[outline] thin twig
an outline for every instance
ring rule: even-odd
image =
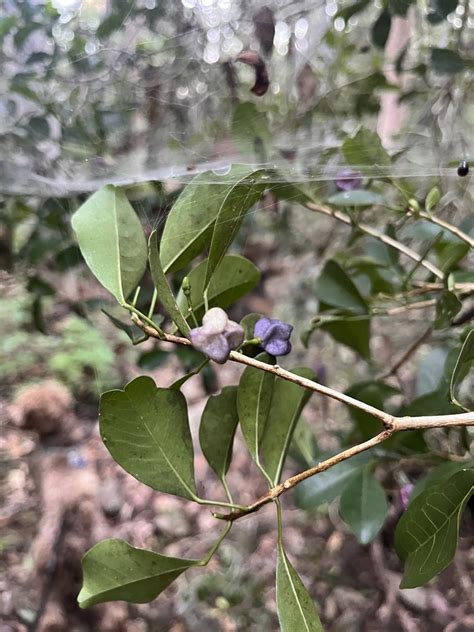
[[[364,223],[357,223],[356,226],[360,231],[392,247],[409,258],[423,266],[438,278],[444,280],[444,274],[440,269],[430,262],[424,259],[415,251],[398,241]],[[350,226],[354,225],[352,219],[345,213],[311,202],[306,202],[304,206],[310,210],[333,218]]]
[[[381,433],[364,442],[349,448],[271,488],[266,494],[252,504],[226,514],[214,514],[216,518],[232,521],[259,510],[263,506],[273,501],[286,491],[294,487],[301,482],[383,442],[397,432],[406,430],[425,429],[460,426],[474,426],[474,412],[445,415],[427,416],[414,416],[396,417],[382,410],[319,383],[297,375],[276,365],[272,365],[244,355],[233,350],[229,355],[229,360],[265,371],[307,389],[327,396],[340,402],[358,409],[373,416],[381,421],[385,428]],[[134,323],[150,336],[165,341],[188,346],[192,344],[188,339],[165,333],[161,334],[148,324],[142,321],[136,313],[132,313],[131,317]]]
[[[383,380],[396,374],[401,367],[426,340],[428,339],[432,332],[432,326],[425,330],[423,334],[416,340],[412,344],[401,356],[394,364],[391,368],[377,378],[380,380]]]
[[[253,503],[247,506],[245,510],[236,511],[226,514],[213,514],[216,518],[229,521],[234,521],[242,517],[255,512],[265,505],[275,500],[282,494],[295,486],[304,480],[327,470],[341,462],[346,460],[371,448],[386,440],[392,434],[392,430],[385,430],[371,439],[362,443],[347,449],[288,479],[272,488],[263,496]]]
[[[386,429],[371,439],[346,449],[324,461],[287,479],[271,489],[263,496],[253,503],[247,506],[245,510],[239,510],[224,514],[213,513],[216,518],[233,522],[238,519],[255,512],[265,505],[275,500],[282,494],[310,477],[325,471],[344,461],[370,449],[385,441],[397,432],[407,430],[430,429],[434,428],[460,426],[474,426],[474,412],[449,415],[408,417],[392,417],[390,424],[386,424]]]
[[[276,376],[299,385],[312,391],[325,395],[350,406],[357,408],[380,419],[383,423],[391,421],[391,416],[387,413],[338,391],[306,378],[299,376],[276,365],[269,364],[235,351],[230,351],[229,360],[265,371],[271,373]],[[164,341],[190,346],[191,342],[188,339],[165,333],[162,336],[149,325],[141,320],[136,314],[132,314],[131,318],[135,324],[151,337]]]
[[[387,315],[391,316],[400,314],[408,311],[422,309],[435,306],[437,302],[437,299],[427,299],[427,300],[409,303],[399,306],[388,309],[380,313],[383,315]],[[378,315],[377,308],[375,308],[373,312],[374,315]]]
[[[472,238],[457,227],[449,223],[444,220],[429,214],[429,213],[422,211],[418,212],[418,216],[423,218],[447,230],[469,245],[471,249],[474,249],[474,239]]]

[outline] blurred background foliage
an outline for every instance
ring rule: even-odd
[[[454,361],[472,325],[472,300],[466,292],[459,325],[452,327],[458,312],[440,301],[438,289],[433,295],[439,311],[373,317],[373,309],[405,307],[400,295],[428,278],[423,269],[408,263],[380,241],[361,236],[356,225],[361,219],[423,253],[456,283],[474,283],[472,250],[450,233],[417,216],[417,210],[432,211],[474,236],[471,178],[456,177],[459,160],[473,160],[474,0],[268,0],[137,0],[0,0],[0,270],[0,354],[2,373],[0,397],[13,398],[23,386],[55,377],[81,401],[96,400],[102,389],[121,386],[132,376],[171,367],[182,374],[198,365],[202,356],[191,350],[132,346],[124,332],[113,328],[100,309],[123,321],[127,320],[87,272],[69,226],[71,215],[89,194],[108,182],[122,183],[147,232],[161,226],[183,187],[196,173],[207,172],[209,183],[225,183],[232,162],[278,167],[277,186],[284,176],[333,209],[350,212],[350,232],[327,217],[309,217],[307,209],[297,209],[298,194],[275,189],[245,220],[234,247],[259,266],[263,278],[256,292],[232,310],[237,321],[247,312],[262,312],[295,323],[295,355],[315,368],[320,379],[363,400],[399,414],[431,414],[453,410],[447,394]],[[270,629],[276,620],[263,585],[247,573],[231,545],[221,571],[179,585],[177,605],[192,630],[208,616],[226,617],[230,606],[240,629]],[[310,578],[335,525],[316,521],[366,463],[350,462],[329,482],[323,475],[299,490],[295,501],[310,514],[295,519],[294,549]],[[371,436],[378,426],[371,418],[339,408],[335,413],[319,400],[296,432],[291,455],[300,468],[348,443]],[[400,506],[397,489],[417,479],[425,468],[408,460],[413,454],[438,463],[429,453],[463,455],[471,444],[468,432],[433,433],[427,442],[419,432],[391,446],[396,452],[380,457],[392,520]],[[255,70],[235,61],[241,51],[256,50],[265,62],[271,85],[264,97],[251,94]],[[364,177],[358,201],[337,198],[336,174],[349,164]],[[383,373],[434,324],[405,367],[387,385]],[[346,571],[328,560],[318,595],[342,582]],[[201,373],[202,396],[220,385],[211,366]],[[138,306],[146,312],[152,296],[151,280],[145,275]],[[299,532],[311,537],[318,528],[319,547],[308,557]],[[471,406],[473,372],[458,390],[461,402]],[[327,315],[340,315],[343,327],[320,320]],[[426,197],[436,186],[440,193],[431,209]],[[393,472],[401,454],[407,457],[406,468]],[[354,319],[371,313],[372,328]],[[341,281],[345,302],[342,310],[336,294]],[[257,551],[250,568],[259,572],[261,561]],[[166,543],[175,542],[176,515]],[[178,291],[184,271],[171,280]],[[150,534],[138,544],[155,545]]]

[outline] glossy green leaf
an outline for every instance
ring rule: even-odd
[[[209,397],[202,415],[199,432],[199,438],[202,451],[209,464],[219,478],[223,479],[231,463],[233,445],[235,432],[238,424],[237,401],[237,386],[227,386],[217,395]]]
[[[178,390],[157,387],[151,377],[139,377],[128,383],[124,390],[114,390],[106,392],[101,396],[99,417],[101,435],[105,445],[117,463],[138,480],[148,485],[156,490],[190,499],[195,499],[196,491],[194,479],[193,448],[189,426],[186,401],[182,393]]]
[[[205,172],[195,177],[183,190],[174,204],[167,218],[160,244],[160,258],[165,273],[174,272],[183,268],[205,249],[209,245],[216,216],[230,185],[225,183],[231,175],[232,170],[223,184],[217,184],[211,181],[216,177],[210,172]]]
[[[325,265],[316,283],[316,295],[318,299],[327,305],[343,309],[356,314],[368,314],[368,308],[367,304],[361,295],[352,280],[339,264],[334,260],[329,260]]]
[[[424,491],[430,487],[437,486],[442,486],[444,481],[450,478],[454,474],[462,470],[474,468],[474,460],[468,460],[459,462],[451,461],[444,462],[432,469],[428,475],[418,480],[410,495],[410,502],[411,502]]]
[[[257,285],[260,277],[259,269],[251,262],[243,257],[235,255],[226,255],[216,270],[209,285],[208,292],[209,307],[217,307],[225,308],[234,303]],[[207,261],[203,261],[189,273],[188,277],[191,288],[191,299],[196,317],[200,320],[204,313],[204,303],[203,296]],[[176,299],[180,310],[185,311],[187,303],[181,288]]]
[[[345,160],[349,165],[358,166],[362,165],[371,167],[376,166],[386,166],[390,165],[391,161],[390,157],[382,145],[379,137],[377,133],[362,127],[356,133],[352,138],[348,138],[342,145],[342,150]]]
[[[371,468],[366,466],[358,471],[353,477],[341,496],[340,503],[340,514],[342,518],[354,534],[359,542],[364,545],[372,541],[382,527],[387,516],[388,506],[384,490],[372,473]]]
[[[157,291],[158,298],[167,313],[182,333],[187,336],[189,334],[190,328],[183,314],[179,308],[170,287],[163,270],[160,259],[158,239],[156,231],[153,231],[149,240],[149,256],[150,268],[153,282]]]
[[[253,158],[257,158],[259,162],[264,162],[269,149],[272,145],[272,139],[268,127],[267,113],[258,110],[254,103],[249,102],[245,102],[237,105],[234,111],[231,126],[231,132],[232,138],[238,150],[246,160],[250,162]]]
[[[466,375],[467,375],[474,369],[474,329],[469,331],[469,332],[464,342],[456,362],[450,383],[450,397],[452,402],[458,406],[469,412],[466,408],[459,403],[457,391],[459,385]]]
[[[278,545],[276,576],[276,598],[280,628],[282,632],[324,632],[314,604],[303,583],[290,563],[282,546]]]
[[[356,189],[349,191],[341,191],[328,197],[328,203],[335,206],[340,206],[344,207],[348,206],[357,207],[362,206],[382,205],[385,203],[384,199],[380,194],[364,189]]]
[[[326,471],[320,473],[302,482],[295,490],[295,502],[298,507],[307,510],[315,509],[322,504],[331,502],[342,494],[358,471],[364,466],[371,461],[373,457],[370,450],[338,464]],[[321,456],[320,461],[325,459]],[[330,456],[326,454],[326,459]]]
[[[261,453],[263,458],[265,469],[275,485],[279,482],[286,456],[289,449],[294,430],[303,409],[311,395],[311,391],[281,378],[276,378],[274,385],[271,404],[264,430],[261,446]],[[293,374],[312,380],[316,378],[315,372],[310,369],[302,367],[291,370]]]
[[[460,57],[458,53],[453,50],[438,48],[431,48],[431,65],[434,72],[438,74],[449,74],[447,75],[455,74],[464,70],[465,66],[464,60]]]
[[[376,46],[380,48],[384,48],[388,39],[390,31],[391,25],[391,14],[384,8],[379,15],[372,28],[371,37],[372,35],[372,41]]]
[[[445,329],[451,325],[454,318],[462,308],[462,304],[454,293],[447,290],[445,290],[438,299],[436,305],[436,312],[434,325],[434,329]]]
[[[405,563],[404,573],[400,588],[411,588],[423,585],[448,566],[452,560],[456,551],[461,514],[474,489],[474,469],[470,468],[455,473],[440,485],[430,486],[414,499],[398,523],[395,534],[395,547],[399,556]]]
[[[266,186],[265,180],[269,177],[264,170],[256,171],[249,167],[239,166],[239,171],[235,166],[236,182],[227,192],[219,209],[214,226],[207,263],[205,287],[209,284],[210,279],[231,245],[248,211],[261,198]],[[241,176],[238,176],[240,170]]]
[[[127,298],[136,287],[144,273],[147,261],[147,250],[145,237],[139,219],[122,190],[117,187],[107,185],[91,196],[74,214],[71,221],[83,256],[89,268],[103,286],[113,294],[120,304],[124,304]]]
[[[370,331],[371,323],[370,318],[352,319],[349,316],[346,320],[342,315],[339,320],[323,324],[320,328],[330,334],[336,341],[349,347],[358,353],[365,359],[370,359]]]
[[[254,460],[258,462],[261,442],[269,414],[272,398],[275,376],[270,373],[247,366],[241,376],[238,388],[237,400],[238,414],[242,432],[248,448]],[[268,363],[272,363],[272,358],[265,353],[257,355],[258,360]]]
[[[124,600],[133,603],[145,603],[154,599],[182,573],[189,568],[198,565],[200,560],[190,560],[164,556],[149,550],[136,548],[119,539],[110,539],[100,542],[87,552],[82,561],[83,575],[83,586],[78,597],[79,607],[84,608],[101,603],[120,600]]]

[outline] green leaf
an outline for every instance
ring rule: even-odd
[[[186,336],[190,333],[190,328],[183,314],[179,308],[172,292],[161,265],[158,240],[156,231],[153,231],[149,240],[149,260],[152,279],[157,291],[158,298],[166,311],[181,332]]]
[[[147,250],[145,237],[139,219],[122,190],[111,185],[107,185],[91,196],[74,214],[71,221],[83,256],[89,268],[103,286],[112,293],[120,304],[125,304],[127,298],[136,287],[144,273],[147,261]]]
[[[423,354],[418,364],[416,372],[416,377],[415,394],[418,396],[438,390],[446,379],[444,374],[445,370],[445,365],[448,352],[447,348],[431,347],[427,353]],[[449,378],[447,383],[449,384]]]
[[[265,189],[266,185],[264,181],[269,177],[266,171],[240,166],[241,175],[233,186],[229,188],[223,200],[217,215],[212,236],[207,264],[205,283],[205,287],[207,287],[213,274],[225,255],[233,241],[249,209],[259,200]]]
[[[329,260],[325,265],[316,284],[316,295],[319,300],[328,305],[349,311],[356,314],[368,314],[368,308],[367,304],[350,278],[340,265],[334,260]]]
[[[73,244],[61,250],[56,254],[55,259],[55,264],[58,270],[62,272],[74,267],[83,262],[80,250],[77,245]]]
[[[143,332],[137,327],[135,325],[124,322],[114,316],[102,308],[101,310],[114,325],[118,329],[124,332],[133,343],[134,343],[143,338]]]
[[[463,258],[469,253],[470,249],[467,243],[453,243],[441,244],[438,249],[438,256],[439,266],[446,276],[452,269],[456,267]]]
[[[156,490],[194,500],[196,494],[193,466],[193,448],[188,420],[186,400],[180,391],[172,389],[158,388],[150,377],[141,376],[133,380],[122,390],[108,391],[101,396],[99,418],[102,439],[115,461],[135,478]]]
[[[324,632],[314,604],[304,585],[289,561],[281,544],[279,544],[278,549],[276,576],[276,598],[280,628],[282,632]]]
[[[379,137],[377,133],[363,127],[361,127],[352,138],[348,138],[342,145],[342,150],[345,160],[349,165],[358,166],[362,165],[367,166],[386,166],[390,165],[391,161],[390,157],[382,145]]]
[[[424,584],[448,566],[452,560],[456,551],[461,514],[474,489],[474,469],[470,468],[456,473],[443,482],[442,486],[431,486],[421,493],[412,501],[400,520],[395,531],[395,547],[399,556],[405,563],[404,573],[400,588],[413,588]]]
[[[297,184],[283,181],[279,183],[274,183],[268,188],[276,197],[278,199],[282,199],[298,203],[304,205],[308,202],[312,202],[313,200],[312,196],[306,192],[303,184],[301,183]],[[278,172],[276,176],[280,179],[284,179],[284,175]]]
[[[295,495],[295,502],[298,507],[307,510],[312,510],[325,503],[329,503],[342,494],[353,478],[359,470],[373,459],[373,455],[369,451],[337,464],[326,471],[320,473],[304,481],[296,488]],[[320,462],[324,458],[320,456]]]
[[[437,486],[439,487],[443,485],[444,481],[450,478],[454,474],[462,470],[474,468],[474,459],[460,462],[448,461],[442,463],[430,471],[428,475],[418,480],[410,495],[410,502],[411,502],[424,491],[430,487]]]
[[[210,242],[214,222],[222,202],[229,187],[228,184],[216,184],[211,181],[215,176],[211,172],[206,172],[197,176],[185,187],[172,207],[165,224],[160,246],[160,258],[165,273],[174,272],[183,268],[206,248]]]
[[[399,390],[382,382],[372,381],[366,381],[352,384],[346,392],[347,395],[377,408],[384,409],[384,404],[385,400],[394,395],[399,393]],[[357,426],[357,428],[363,438],[368,439],[381,430],[381,422],[369,414],[353,407],[348,407],[349,414]]]
[[[313,432],[310,426],[303,416],[300,416],[295,428],[289,450],[289,456],[306,468],[311,467],[314,463],[317,457],[318,451],[317,443]]]
[[[165,351],[159,348],[156,348],[149,351],[142,353],[139,357],[137,361],[137,365],[142,369],[146,371],[153,371],[163,366],[173,354],[171,352]]]
[[[387,516],[388,508],[385,492],[380,484],[373,475],[370,468],[366,466],[356,473],[342,494],[340,502],[340,515],[349,527],[361,544],[365,545],[372,541],[382,527]]]
[[[241,376],[238,388],[237,401],[238,415],[243,435],[248,448],[254,460],[259,462],[259,455],[260,447],[271,405],[275,376],[270,373],[251,367],[246,367]],[[268,363],[272,363],[272,358],[265,353],[260,353],[256,359]]]
[[[382,10],[372,28],[372,41],[376,46],[380,48],[384,48],[388,39],[390,31],[391,25],[391,15],[386,9]]]
[[[161,262],[165,273],[179,271],[210,245],[217,216],[221,210],[235,221],[234,213],[238,219],[239,213],[243,216],[250,206],[245,206],[251,202],[256,191],[247,199],[251,183],[243,184],[242,180],[257,172],[257,180],[264,173],[244,165],[234,165],[221,184],[215,183],[216,175],[212,172],[206,172],[197,176],[185,187],[173,206],[168,216],[161,240],[160,251]],[[223,238],[223,232],[220,228],[219,235]],[[216,241],[215,252],[220,243]],[[236,233],[239,226],[234,225]]]
[[[426,196],[425,201],[425,208],[429,213],[436,207],[439,202],[441,198],[441,191],[437,186],[433,186],[430,190]]]
[[[447,290],[445,290],[437,301],[436,306],[436,313],[434,325],[434,329],[445,329],[450,327],[454,318],[462,308],[462,304],[454,293]]]
[[[15,16],[8,16],[0,18],[0,45],[4,38],[9,32],[16,24],[18,18]]]
[[[295,428],[302,411],[311,396],[312,392],[296,384],[277,377],[274,384],[271,404],[261,444],[261,451],[266,471],[275,485],[279,482],[282,470]],[[307,368],[300,368],[292,369],[293,374],[312,380],[316,378],[315,372]]]
[[[438,74],[455,74],[464,70],[465,66],[464,60],[460,57],[458,53],[452,50],[437,48],[431,48],[431,65],[434,72]]]
[[[335,206],[340,206],[344,207],[349,206],[357,207],[361,206],[382,205],[386,202],[380,194],[364,189],[355,189],[350,191],[342,191],[332,195],[328,199],[328,203]]]
[[[252,102],[245,102],[237,105],[234,111],[231,126],[231,132],[232,138],[239,152],[247,159],[257,158],[259,162],[265,162],[266,156],[272,144],[272,139],[268,127],[267,116],[265,112],[260,112]]]
[[[469,331],[469,332],[464,342],[456,362],[452,375],[450,383],[450,398],[453,403],[458,406],[469,412],[469,410],[465,408],[458,402],[457,387],[468,373],[474,368],[474,329]]]
[[[370,318],[365,318],[358,320],[345,319],[342,315],[340,320],[335,321],[323,324],[320,328],[330,334],[336,341],[349,347],[358,353],[366,360],[370,359]]]
[[[231,386],[222,389],[220,394],[209,397],[202,415],[199,433],[199,438],[202,451],[212,469],[220,479],[224,479],[231,462],[234,437],[239,419],[237,412],[237,387]]]
[[[226,308],[251,290],[258,284],[260,275],[259,271],[253,263],[243,257],[235,255],[226,255],[216,270],[209,285],[208,294],[209,307],[217,307]],[[205,259],[189,273],[188,277],[191,288],[191,299],[195,315],[198,319],[202,318],[204,311],[204,302],[203,295],[207,263]],[[184,311],[188,303],[181,288],[177,298],[178,307]]]
[[[83,575],[83,586],[78,597],[79,607],[84,608],[101,603],[112,601],[123,600],[134,603],[145,603],[154,599],[183,572],[189,568],[199,564],[200,560],[190,560],[164,556],[149,550],[136,548],[119,539],[110,539],[100,542],[87,552],[82,561]]]
[[[403,406],[397,411],[397,415],[404,416],[438,415],[449,414],[458,412],[453,404],[449,400],[447,390],[442,384],[438,389],[424,394],[416,398],[409,403]]]

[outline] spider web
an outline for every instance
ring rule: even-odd
[[[103,44],[90,29],[85,53],[69,56],[65,40],[77,37],[77,25],[87,20],[85,3],[56,2],[63,15],[56,36],[65,50],[59,73],[41,89],[51,100],[67,98],[69,111],[64,107],[55,121],[48,115],[47,119],[53,139],[38,139],[35,158],[5,150],[8,157],[0,171],[0,188],[6,194],[33,194],[63,197],[95,191],[105,184],[129,185],[146,181],[167,182],[171,188],[187,182],[197,174],[207,172],[209,183],[224,184],[233,162],[271,170],[269,183],[289,181],[308,183],[333,181],[344,164],[340,151],[343,135],[352,133],[362,124],[375,131],[380,113],[363,110],[348,117],[346,103],[376,100],[387,91],[378,87],[393,68],[393,62],[371,62],[363,45],[370,41],[371,16],[350,18],[342,29],[352,52],[337,73],[336,50],[327,44],[325,35],[337,26],[336,11],[347,2],[274,2],[275,35],[273,53],[266,59],[270,80],[270,91],[260,100],[249,93],[254,78],[252,69],[232,61],[241,49],[257,48],[252,17],[261,3],[244,1],[232,4],[226,0],[182,0],[158,25],[158,33],[127,12],[115,34]],[[396,160],[389,166],[370,164],[350,165],[367,178],[439,178],[455,176],[457,162],[472,155],[472,137],[467,122],[471,106],[463,100],[462,87],[451,99],[445,80],[434,81],[429,100],[418,97],[404,105],[398,137],[388,142]],[[244,125],[250,132],[260,129],[262,112],[268,117],[269,134],[264,151],[243,149],[231,127],[238,101],[251,103]],[[68,140],[83,112],[85,117],[101,116],[107,123],[104,139],[96,139],[89,128],[83,139]],[[86,61],[100,68],[96,75],[84,74],[81,64]],[[23,119],[36,115],[32,103],[23,104]],[[153,9],[157,6],[153,1],[135,4]],[[231,79],[226,78],[223,63],[230,69]],[[35,130],[27,130],[35,143]]]

